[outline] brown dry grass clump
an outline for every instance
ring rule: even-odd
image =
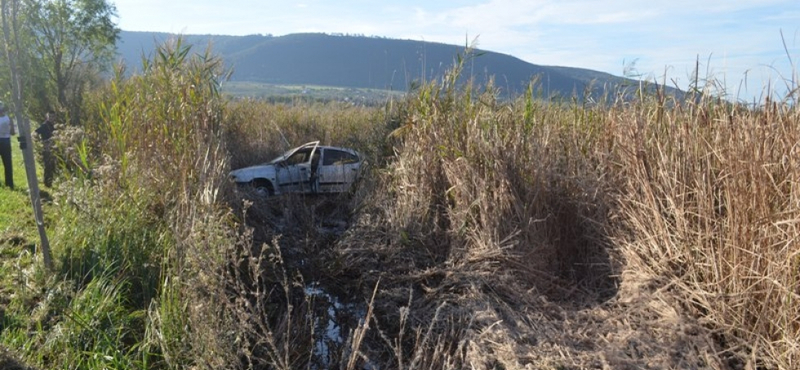
[[[619,214],[628,233],[619,233],[618,243],[632,268],[658,278],[665,289],[674,290],[684,312],[695,317],[713,332],[714,350],[731,365],[796,368],[800,359],[800,307],[795,303],[800,293],[798,282],[798,223],[800,219],[800,155],[800,114],[794,105],[767,102],[763,108],[750,110],[705,100],[700,104],[680,107],[661,116],[637,106],[619,114],[613,119],[628,129],[621,151],[628,153],[621,165],[626,182],[619,197]]]

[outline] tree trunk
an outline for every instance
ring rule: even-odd
[[[22,78],[17,68],[17,54],[19,47],[16,11],[9,13],[9,2],[13,2],[14,10],[16,10],[18,5],[14,0],[0,0],[0,5],[4,38],[5,53],[11,73],[11,77],[14,105],[14,110],[19,132],[20,143],[26,143],[22,149],[25,165],[30,197],[39,234],[45,267],[49,270],[53,269],[49,243],[46,233],[36,172],[32,141],[29,122],[24,113],[23,104]],[[14,30],[12,35],[9,25],[9,19],[13,22]],[[15,41],[12,48],[11,41]],[[13,40],[8,39],[13,35]]]

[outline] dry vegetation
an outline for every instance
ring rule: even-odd
[[[428,84],[380,110],[339,104],[271,104],[255,101],[224,102],[215,89],[219,66],[213,57],[188,60],[179,48],[165,48],[143,76],[118,81],[96,97],[85,130],[69,136],[74,143],[64,150],[74,178],[62,181],[57,197],[64,222],[57,227],[58,278],[49,280],[32,272],[24,280],[43,289],[24,290],[11,300],[1,340],[28,362],[42,367],[238,368],[563,369],[796,369],[800,360],[800,250],[797,243],[800,218],[800,115],[794,102],[770,102],[753,110],[707,97],[679,102],[658,93],[596,105],[556,104],[536,99],[533,92],[513,102],[499,102],[492,87],[483,92],[454,85],[459,66],[442,82]],[[263,161],[284,150],[284,141],[296,144],[317,139],[361,150],[370,167],[355,192],[334,198],[290,196],[256,202],[245,199],[225,180],[228,169]],[[331,232],[324,226],[333,220],[349,225],[344,233]]]
[[[383,368],[716,368],[796,368],[798,359],[798,246],[798,112],[791,103],[769,103],[758,109],[747,109],[714,99],[677,101],[662,95],[640,96],[638,101],[591,106],[549,104],[528,97],[512,103],[497,102],[492,90],[475,96],[446,82],[426,86],[387,114],[393,131],[381,145],[392,147],[391,158],[368,178],[353,200],[352,225],[343,236],[331,242],[310,236],[284,244],[284,250],[311,249],[301,260],[324,255],[324,263],[299,273],[339,295],[367,302],[377,287],[365,340],[360,341],[361,361]],[[343,323],[364,320],[363,311]]]

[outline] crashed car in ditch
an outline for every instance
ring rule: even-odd
[[[269,162],[262,164],[239,169],[230,172],[231,179],[239,186],[253,191],[257,195],[263,197],[287,193],[339,193],[348,191],[359,177],[363,161],[359,153],[352,149],[319,145],[319,141],[314,141],[290,150]]]

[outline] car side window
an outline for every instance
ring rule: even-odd
[[[358,162],[358,157],[350,153],[344,151],[333,149],[327,149],[324,154],[323,161],[323,166],[340,165]]]

